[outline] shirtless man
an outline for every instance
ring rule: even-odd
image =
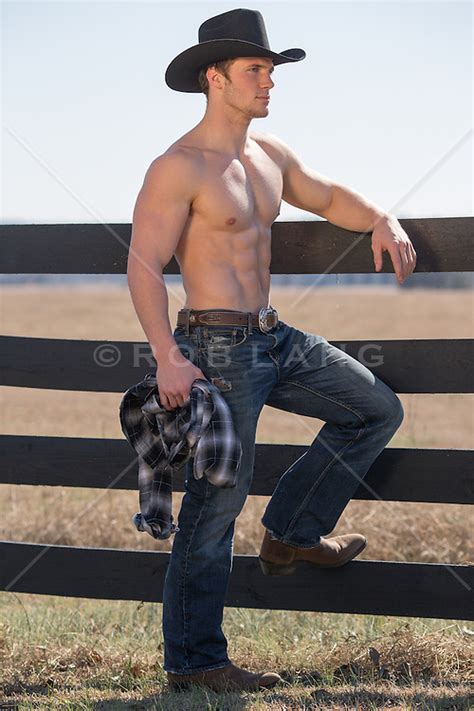
[[[231,568],[234,524],[248,494],[253,474],[256,424],[263,404],[322,419],[326,423],[307,451],[282,475],[262,518],[265,531],[259,558],[265,575],[291,574],[300,561],[333,568],[349,562],[367,545],[361,533],[327,538],[367,471],[403,421],[403,410],[398,396],[363,365],[329,343],[323,336],[300,331],[279,320],[269,305],[271,242],[271,227],[279,213],[282,200],[355,232],[372,231],[372,247],[376,271],[382,267],[382,251],[388,251],[400,284],[415,269],[416,255],[412,244],[396,218],[352,190],[306,167],[288,146],[275,137],[249,131],[250,120],[268,116],[275,65],[301,60],[306,54],[297,48],[279,54],[270,50],[261,14],[243,9],[226,12],[203,23],[199,32],[199,44],[180,54],[169,66],[165,77],[171,89],[207,93],[207,107],[202,120],[150,164],[136,202],[128,267],[128,281],[134,305],[157,362],[157,383],[162,405],[169,410],[183,406],[195,378],[223,378],[223,392],[244,450],[237,488],[215,488],[205,477],[196,481],[187,468],[185,490],[163,592],[164,667],[172,689],[194,682],[213,688],[254,689],[276,685],[281,679],[276,673],[252,673],[233,664],[227,654],[227,642],[221,626]],[[161,273],[174,254],[179,263],[187,299],[173,332],[169,321],[167,292]]]

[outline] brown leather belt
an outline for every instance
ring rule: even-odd
[[[257,314],[251,312],[247,312],[230,310],[217,310],[212,309],[206,310],[181,309],[178,313],[177,320],[177,326],[183,326],[187,329],[203,325],[210,326],[214,325],[219,326],[247,326],[249,329],[256,328],[266,333],[272,330],[278,323],[278,314],[276,310],[271,307],[262,307]]]

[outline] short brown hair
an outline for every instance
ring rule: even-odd
[[[215,67],[218,72],[222,74],[228,79],[230,78],[228,74],[228,70],[231,65],[235,60],[237,58],[226,58],[228,59],[221,60],[208,65],[200,70],[198,77],[199,84],[203,93],[204,93],[208,99],[209,85],[206,75],[207,69],[210,67]]]

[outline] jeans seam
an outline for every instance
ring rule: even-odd
[[[182,607],[183,617],[183,637],[182,644],[187,664],[188,662],[188,655],[186,651],[186,644],[188,633],[186,611],[186,582],[188,567],[188,562],[191,545],[198,525],[203,514],[205,508],[209,502],[209,493],[210,493],[208,480],[206,480],[206,487],[205,498],[199,511],[196,521],[189,538],[188,544],[185,550],[183,565],[183,582],[182,587],[183,603]]]
[[[318,541],[309,544],[305,544],[289,542],[285,537],[286,536],[281,537],[273,531],[271,529],[267,529],[272,536],[277,540],[286,545],[297,548],[313,548],[319,544],[321,536],[318,536]]]
[[[240,341],[236,342],[236,338],[237,334],[235,333],[232,334],[232,341],[229,345],[221,346],[222,350],[228,349],[231,351],[247,342],[249,334],[247,329],[244,326],[243,333],[244,337]],[[201,340],[198,347],[199,347],[200,352],[206,353],[209,349],[214,347],[215,351],[219,349],[219,346],[216,347],[212,342],[209,342],[208,336],[201,335]]]
[[[196,669],[192,669],[189,671],[178,671],[169,669],[165,669],[166,672],[169,672],[177,675],[184,676],[208,671],[215,670],[226,667],[231,663],[231,659],[227,659],[227,661],[218,663],[209,667],[200,667]]]
[[[290,384],[308,391],[309,392],[332,402],[348,410],[360,418],[360,419],[365,426],[367,420],[358,412],[348,405],[336,399],[319,392],[308,386],[302,384],[296,381],[285,380],[281,380],[278,384]]]
[[[306,504],[308,500],[312,495],[314,490],[320,483],[335,460],[339,458],[342,453],[358,439],[364,428],[360,428],[355,437],[351,440],[341,449],[335,454],[308,492],[306,496],[293,516],[290,521],[284,534],[290,534],[293,528],[297,518]]]
[[[325,395],[309,387],[295,381],[283,380],[281,383],[294,385],[301,388],[341,406],[350,411],[358,417],[360,418],[364,426],[358,430],[356,436],[334,455],[332,459],[327,465],[309,491],[289,522],[284,535],[291,533],[292,528],[294,528],[295,520],[298,516],[315,489],[320,483],[330,467],[337,458],[350,446],[357,440],[364,428],[367,420],[358,412],[349,406],[335,399]]]
[[[277,336],[272,333],[268,335],[270,335],[273,337],[274,341],[273,347],[269,349],[268,354],[270,358],[276,366],[278,380],[280,376],[280,360],[279,355],[277,351],[276,350],[275,355],[276,356],[272,355],[272,350],[274,350],[278,344],[278,340]]]

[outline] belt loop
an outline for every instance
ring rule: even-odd
[[[247,321],[248,331],[248,335],[251,335],[252,333],[252,312],[247,312]]]

